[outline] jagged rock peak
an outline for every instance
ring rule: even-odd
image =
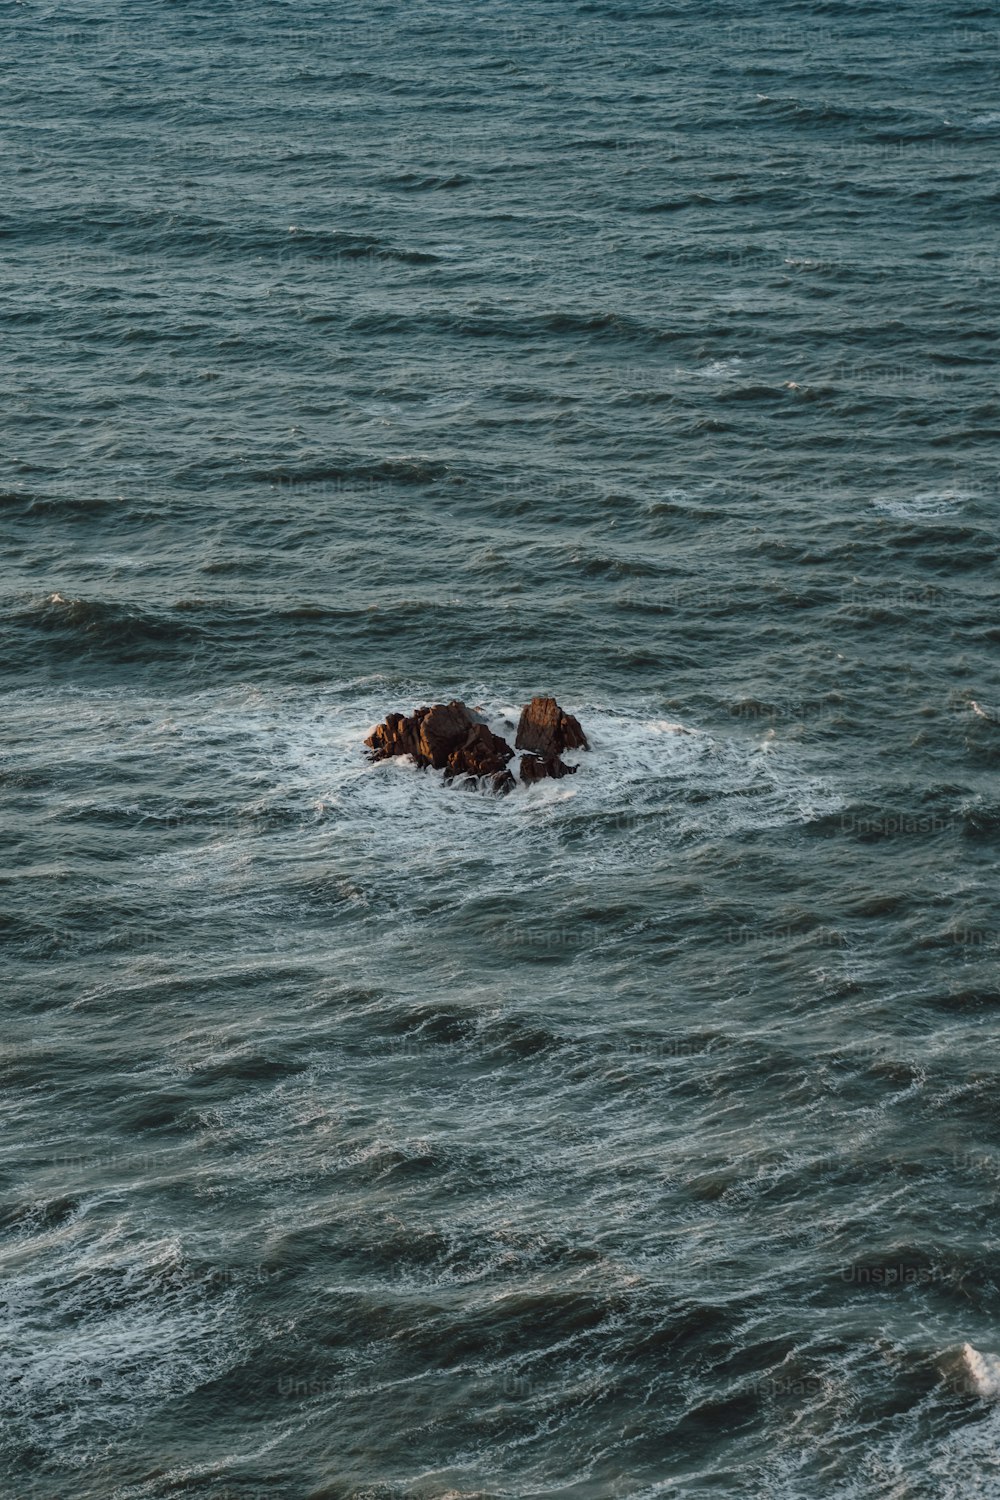
[[[535,697],[522,709],[515,741],[516,748],[533,752],[545,758],[556,757],[566,750],[590,748],[581,725],[575,717],[564,712],[553,697]]]

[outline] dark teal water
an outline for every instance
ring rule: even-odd
[[[918,1500],[1000,1494],[1000,1425],[988,1373],[1000,1349],[998,904],[997,255],[1000,21],[993,5],[515,3],[32,3],[3,6],[1,784],[4,820],[0,1464],[12,1500],[296,1500],[702,1496]],[[402,763],[369,766],[361,740],[387,711],[461,695],[500,722],[541,691],[580,716],[594,744],[575,777],[496,799],[462,794]]]

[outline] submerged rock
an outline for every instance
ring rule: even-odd
[[[522,755],[519,770],[520,780],[524,783],[529,784],[548,778],[558,779],[576,772],[578,768],[564,763],[556,755],[545,758],[533,755]]]
[[[515,741],[516,748],[534,752],[545,759],[556,757],[563,751],[580,748],[589,749],[588,741],[578,720],[562,710],[554,698],[535,697],[522,709]]]

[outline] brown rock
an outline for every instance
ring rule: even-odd
[[[547,760],[558,756],[562,751],[580,748],[589,749],[588,742],[579,722],[574,716],[564,713],[554,698],[536,697],[522,709],[515,742],[516,748],[534,752]]]
[[[383,724],[379,725],[365,740],[365,744],[371,748],[371,759],[377,761],[395,756],[408,755],[418,756],[419,721],[416,714],[409,718],[400,713],[390,713]]]
[[[439,769],[444,767],[450,754],[459,746],[478,721],[461,702],[456,700],[451,703],[420,707],[409,718],[400,713],[390,713],[382,725],[378,726],[364,742],[372,749],[372,759],[377,761],[394,756],[411,755],[423,766],[432,765]]]
[[[488,780],[493,791],[506,793],[516,784],[506,766],[514,753],[503,738],[493,734],[483,720],[458,700],[449,703],[420,707],[409,717],[394,712],[365,739],[374,761],[401,755],[411,755],[419,766],[445,770],[446,779],[465,776],[471,779],[464,784],[477,786],[480,778]]]
[[[462,774],[478,777],[505,773],[507,762],[513,757],[513,752],[503,738],[492,733],[486,725],[474,725],[467,733],[463,743],[450,753],[445,769],[446,779]]]
[[[578,767],[567,765],[555,756],[545,758],[533,755],[522,755],[519,770],[521,782],[529,784],[548,778],[559,779],[577,771]]]
[[[426,710],[418,710],[418,715],[422,715],[419,728],[419,749],[424,760],[436,769],[442,769],[447,765],[449,758],[463,743],[476,722],[464,703],[453,701],[446,705],[435,705]]]

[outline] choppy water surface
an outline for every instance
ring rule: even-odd
[[[107,5],[4,4],[2,615],[5,985],[0,1459],[13,1500],[322,1500],[529,1496],[965,1497],[1000,1493],[997,1042],[1000,705],[996,647],[998,15],[983,5],[534,3]],[[402,763],[368,765],[360,742],[386,711],[462,695],[500,725],[540,691],[580,716],[594,744],[574,778],[493,799],[460,793]]]

